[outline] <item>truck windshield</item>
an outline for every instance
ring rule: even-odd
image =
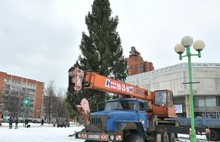
[[[136,108],[136,101],[126,100],[119,100],[121,101],[116,101],[108,102],[106,103],[105,108],[106,111],[115,110],[135,110]]]
[[[155,104],[158,105],[166,105],[166,91],[159,91],[155,92]]]

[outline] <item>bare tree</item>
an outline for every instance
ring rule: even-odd
[[[57,93],[57,99],[58,97],[57,102],[58,106],[57,104],[58,107],[57,108],[58,118],[63,118],[61,117],[65,118],[63,117],[67,118],[68,117],[67,113],[68,115],[67,108],[65,98],[65,90],[61,89],[59,89]]]
[[[57,90],[55,86],[55,82],[51,80],[49,82],[45,91],[44,102],[44,111],[46,119],[50,122],[49,123],[54,119],[64,118],[68,117],[65,101],[65,90],[63,89],[59,89]]]
[[[49,123],[51,122],[52,112],[52,105],[53,99],[55,96],[55,84],[53,80],[50,80],[45,91],[44,102],[44,108],[45,118],[48,119]]]

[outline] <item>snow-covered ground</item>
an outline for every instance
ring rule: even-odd
[[[15,129],[15,124],[13,124],[13,129],[9,129],[9,127],[8,123],[3,123],[3,126],[0,127],[0,142],[85,142],[82,140],[77,140],[73,138],[75,137],[68,137],[76,131],[80,131],[83,127],[82,126],[78,126],[72,125],[70,127],[62,128],[53,127],[53,125],[45,124],[42,127],[40,123],[30,123],[31,127],[32,128],[25,128],[23,127],[23,123],[19,123],[18,128],[19,129]]]
[[[30,123],[31,127],[32,128],[25,128],[23,127],[23,123],[19,123],[18,128],[19,129],[15,129],[15,124],[13,124],[13,129],[9,129],[9,127],[8,123],[3,123],[3,126],[0,127],[0,142],[84,142],[84,140],[77,140],[73,137],[68,136],[71,135],[75,133],[75,131],[79,131],[84,128],[82,127],[84,126],[78,126],[73,124],[72,123],[70,127],[65,128],[61,128],[53,127],[53,125],[51,124],[44,124],[42,127],[40,123]],[[177,136],[181,137],[180,142],[189,142],[188,135],[179,135]],[[197,136],[197,141],[202,142],[207,142],[207,141],[204,136]]]

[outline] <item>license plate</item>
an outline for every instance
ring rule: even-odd
[[[88,135],[88,138],[99,139],[101,137],[98,135]]]

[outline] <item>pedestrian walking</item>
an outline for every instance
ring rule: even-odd
[[[2,125],[2,118],[0,118],[0,128]]]
[[[43,126],[44,122],[43,118],[41,121],[41,125]]]
[[[25,127],[27,127],[28,123],[28,119],[25,119]]]
[[[3,114],[0,113],[0,128],[2,125]]]
[[[53,127],[55,127],[57,122],[56,119],[53,119]]]
[[[16,118],[15,121],[15,129],[18,129],[18,118]]]
[[[12,129],[13,121],[12,117],[11,117],[7,120],[9,120],[9,129]]]

